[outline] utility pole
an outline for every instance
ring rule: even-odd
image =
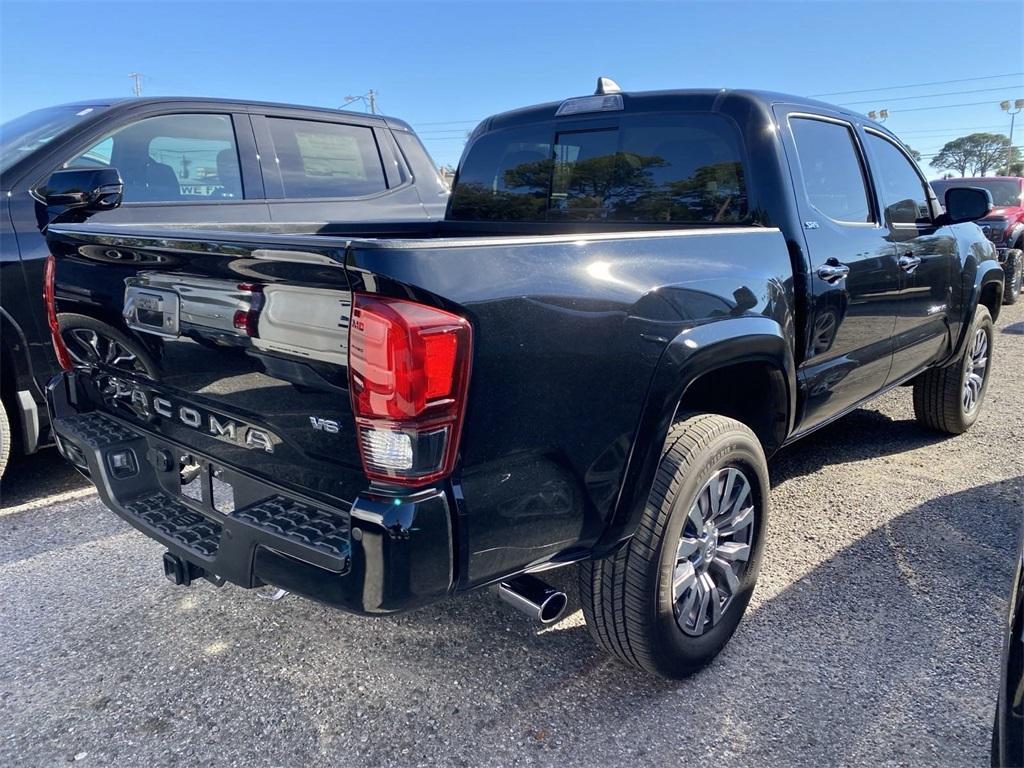
[[[1017,99],[1013,102],[1013,106],[1012,110],[1009,99],[1000,103],[1000,108],[1008,113],[1011,118],[1009,134],[1009,141],[1007,151],[1006,175],[1009,175],[1010,167],[1013,157],[1014,146],[1013,143],[1014,123],[1016,114],[1020,113],[1024,107],[1024,99]]]
[[[366,106],[368,110],[371,114],[377,114],[376,105],[376,97],[380,94],[372,89],[365,94],[356,96],[346,96],[344,103],[340,106],[343,108],[356,101],[362,101]]]
[[[136,97],[141,97],[141,80],[144,74],[137,72],[133,72],[128,76],[134,81],[133,88],[133,92]]]

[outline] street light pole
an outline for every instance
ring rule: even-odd
[[[888,109],[882,109],[877,112],[873,110],[868,112],[867,115],[870,119],[875,120],[883,124],[888,117],[889,117],[889,113]]]
[[[1008,147],[1007,152],[1006,175],[1009,175],[1011,162],[1012,162],[1014,149],[1013,140],[1015,116],[1024,109],[1024,99],[1016,99],[1013,103],[1013,108],[1011,108],[1009,99],[1000,103],[1000,108],[1008,113],[1011,118]]]

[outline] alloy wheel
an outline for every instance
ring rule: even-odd
[[[983,327],[976,330],[970,349],[966,366],[962,397],[962,405],[965,413],[970,413],[979,405],[988,367],[989,341],[987,332]]]
[[[76,364],[90,366],[102,363],[108,366],[128,370],[144,370],[137,354],[120,342],[103,335],[90,328],[72,328],[63,330],[62,335],[69,354]]]
[[[743,471],[736,467],[726,467],[715,472],[703,486],[689,509],[678,546],[673,577],[673,597],[676,622],[685,634],[699,637],[717,624],[730,606],[739,588],[740,580],[750,558],[756,511],[749,481]]]

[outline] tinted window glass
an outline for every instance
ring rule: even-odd
[[[280,118],[267,118],[283,182],[285,198],[353,197],[377,193],[386,189],[383,167],[372,129],[363,126],[345,125]]]
[[[228,115],[182,114],[147,118],[118,129],[65,163],[65,167],[96,167],[113,165],[122,175],[125,202],[166,202],[242,198],[242,185],[237,149],[231,119]]]
[[[28,113],[0,125],[0,173],[5,172],[17,162],[69,130],[85,117],[93,117],[107,108],[103,106],[93,106],[82,105],[45,108]]]
[[[556,124],[540,124],[486,135],[474,143],[461,167],[449,217],[460,220],[539,221],[550,220],[689,223],[734,223],[747,219],[748,205],[738,138],[729,123],[717,115],[639,115],[622,117],[615,125],[588,130],[558,131]]]
[[[844,125],[812,119],[793,118],[790,122],[799,158],[799,165],[808,201],[816,209],[833,220],[847,222],[870,222],[871,216],[863,169],[851,130]]]
[[[1020,206],[1023,199],[1021,182],[1015,179],[953,179],[931,181],[931,185],[940,202],[944,202],[945,191],[951,187],[966,186],[980,188],[988,190],[992,197],[993,205],[997,207],[1012,206]]]
[[[931,217],[925,183],[907,157],[891,142],[870,132],[865,135],[871,152],[874,175],[879,185],[887,220],[892,223],[912,224],[931,222]]]

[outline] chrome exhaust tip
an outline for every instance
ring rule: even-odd
[[[564,612],[568,602],[566,594],[552,587],[534,576],[522,575],[499,582],[498,593],[502,600],[544,625],[552,624],[558,620]]]

